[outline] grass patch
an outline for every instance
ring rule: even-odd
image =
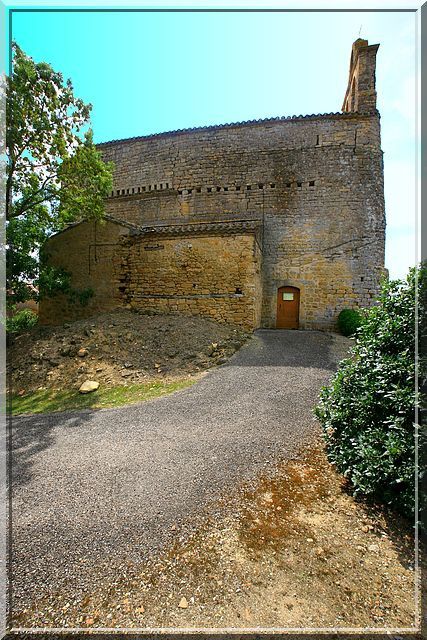
[[[15,415],[25,414],[48,413],[88,408],[97,409],[116,407],[148,400],[180,390],[190,386],[197,380],[194,379],[186,379],[170,382],[155,382],[139,384],[122,385],[111,388],[100,388],[96,391],[88,394],[80,394],[77,390],[65,391],[42,390],[21,396],[12,396],[11,404],[8,408],[8,413]]]

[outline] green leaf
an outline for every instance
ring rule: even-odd
[[[384,281],[376,306],[364,312],[363,321],[358,328],[350,357],[342,361],[330,385],[322,390],[315,414],[321,423],[329,459],[352,484],[355,492],[373,496],[408,516],[413,516],[415,505],[415,440],[414,417],[416,404],[426,400],[415,395],[415,374],[422,380],[426,374],[426,363],[422,358],[415,367],[415,336],[416,300],[418,304],[419,334],[425,336],[427,320],[426,308],[427,272],[426,264],[422,264],[418,269],[411,269],[406,281]]]
[[[71,80],[64,80],[62,75],[45,62],[37,63],[13,43],[13,71],[7,80],[6,97],[6,145],[8,158],[6,192],[7,280],[8,305],[37,296],[37,288],[52,294],[66,286],[63,275],[60,271],[54,276],[40,259],[42,246],[49,235],[63,228],[66,224],[86,218],[101,219],[104,213],[104,199],[112,186],[112,165],[104,163],[94,144],[91,129],[82,140],[80,130],[88,126],[91,106],[74,96]]]

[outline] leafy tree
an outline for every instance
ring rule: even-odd
[[[42,295],[69,288],[69,279],[65,272],[44,266],[40,258],[40,249],[48,236],[71,222],[83,219],[101,219],[104,211],[103,199],[112,187],[112,166],[103,162],[100,154],[93,143],[92,132],[88,129],[83,139],[83,131],[88,125],[91,106],[74,96],[71,80],[64,82],[62,74],[55,71],[46,62],[36,63],[14,43],[13,48],[13,71],[7,82],[6,111],[6,143],[8,159],[6,189],[6,237],[8,250],[7,267],[8,302],[12,304],[35,296],[28,284],[33,283]]]
[[[414,513],[415,461],[415,411],[418,401],[415,390],[416,371],[421,379],[427,369],[421,360],[417,372],[415,359],[416,351],[416,297],[418,301],[419,333],[426,336],[426,313],[427,269],[425,265],[410,271],[406,281],[384,282],[377,306],[367,311],[363,322],[357,331],[350,357],[342,361],[332,383],[322,390],[320,402],[315,412],[321,423],[325,437],[328,457],[352,484],[355,493],[376,497],[408,516]]]

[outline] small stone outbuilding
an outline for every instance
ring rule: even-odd
[[[382,153],[380,143],[380,117],[376,107],[375,63],[378,46],[358,38],[352,48],[348,84],[341,113],[272,118],[265,120],[196,128],[108,142],[98,145],[105,160],[114,162],[114,188],[106,202],[107,214],[103,222],[80,222],[49,238],[46,248],[51,264],[63,267],[72,274],[72,284],[78,291],[90,287],[94,294],[85,307],[69,301],[65,295],[41,301],[40,318],[43,323],[55,323],[122,307],[134,308],[147,313],[177,313],[202,316],[251,328],[280,327],[333,330],[338,314],[343,308],[372,305],[384,270],[385,221]]]

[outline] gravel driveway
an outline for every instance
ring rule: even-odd
[[[317,428],[311,412],[320,387],[328,381],[339,359],[345,354],[349,341],[339,336],[317,332],[260,330],[228,363],[210,372],[197,384],[175,394],[136,405],[115,409],[32,416],[13,419],[13,533],[12,537],[13,569],[13,612],[17,613],[61,592],[71,599],[95,590],[98,583],[113,582],[118,575],[137,570],[139,564],[174,535],[173,524],[180,531],[191,523],[213,498],[236,485],[239,480],[252,478],[274,459],[288,456],[306,442]]]

